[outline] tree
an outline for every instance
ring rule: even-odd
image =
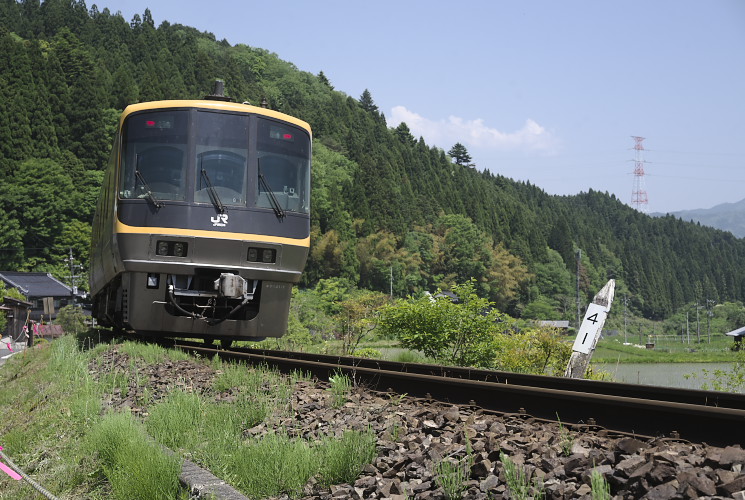
[[[368,89],[365,89],[360,97],[359,102],[361,106],[365,111],[370,112],[377,114],[379,110],[377,106],[374,102],[370,92]]]
[[[451,156],[456,164],[462,166],[475,167],[475,164],[471,163],[472,161],[471,157],[464,145],[458,142],[446,153]]]
[[[51,253],[55,240],[61,235],[65,222],[73,208],[71,201],[71,194],[74,190],[69,178],[58,163],[49,159],[29,159],[19,164],[8,186],[7,200],[12,208],[10,213],[23,230],[22,247],[26,249],[26,266],[33,268],[42,262],[55,259],[57,255]]]
[[[384,332],[399,339],[403,347],[420,351],[440,362],[451,365],[487,367],[493,365],[494,351],[492,347],[495,336],[506,328],[506,316],[491,307],[490,301],[476,296],[474,281],[469,281],[463,284],[452,286],[452,291],[459,298],[456,304],[449,297],[438,293],[433,297],[425,295],[421,297],[398,301],[382,310],[380,320],[381,327]]]
[[[331,90],[335,89],[334,88],[326,76],[323,71],[319,71],[318,78],[320,82]]]
[[[383,293],[360,290],[339,304],[341,310],[339,314],[340,331],[343,344],[343,355],[352,354],[363,339],[378,326],[377,319],[381,306],[387,301],[387,297]]]
[[[56,319],[57,323],[62,326],[62,328],[65,333],[77,335],[77,334],[85,329],[85,316],[81,308],[72,305],[68,305],[61,308],[58,313]]]

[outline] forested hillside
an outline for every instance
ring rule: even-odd
[[[390,129],[369,91],[356,99],[332,88],[331,75],[305,73],[266,50],[220,41],[213,34],[166,22],[156,27],[148,11],[131,19],[72,0],[0,0],[0,269],[50,270],[63,278],[67,273],[62,259],[71,249],[86,265],[93,209],[118,114],[128,103],[170,98],[200,98],[209,92],[214,78],[224,78],[228,95],[257,104],[265,98],[271,108],[308,120],[314,130],[312,249],[303,284],[311,286],[326,277],[343,278],[359,286],[384,291],[401,296],[476,279],[478,292],[512,315],[548,319],[573,318],[576,313],[575,292],[578,249],[582,250],[579,284],[585,301],[611,277],[618,279],[618,293],[628,295],[630,308],[650,318],[664,318],[686,302],[745,299],[745,241],[724,232],[683,222],[673,217],[651,218],[634,211],[610,195],[592,191],[574,196],[550,196],[537,187],[454,162],[445,152],[413,136],[405,124]]]
[[[685,210],[672,213],[675,216],[687,221],[691,221],[712,227],[728,231],[740,238],[745,238],[745,199],[732,203],[725,203],[706,209],[701,209]]]

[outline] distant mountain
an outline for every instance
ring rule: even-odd
[[[678,217],[685,221],[699,222],[701,224],[730,232],[739,238],[745,238],[745,199],[734,203],[724,203],[708,209],[699,209],[671,212],[671,215]],[[655,215],[663,215],[661,214],[652,214]]]

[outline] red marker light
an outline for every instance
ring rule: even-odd
[[[284,134],[283,135],[283,139],[288,140],[292,140],[293,137],[292,134],[286,133]]]
[[[147,120],[145,123],[146,126],[149,127],[154,127],[156,123],[154,120]]]

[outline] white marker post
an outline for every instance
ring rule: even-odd
[[[611,306],[614,296],[615,281],[611,279],[594,297],[593,302],[589,304],[577,336],[573,345],[571,356],[564,376],[568,378],[584,378],[584,376]]]

